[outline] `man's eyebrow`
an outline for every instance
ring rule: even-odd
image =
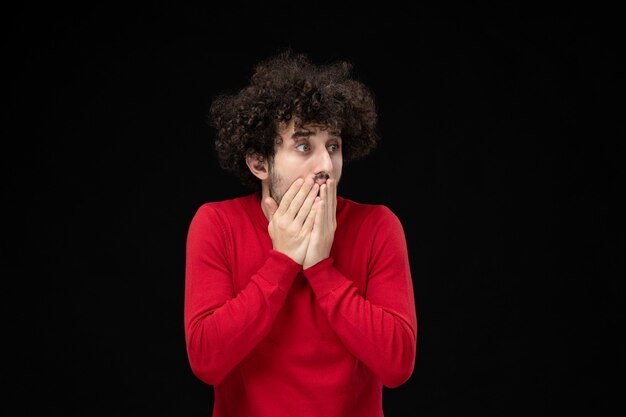
[[[293,140],[297,140],[299,138],[312,136],[313,132],[306,130],[300,130],[294,132],[291,137]],[[341,132],[338,130],[337,130],[328,131],[330,135],[336,138],[341,139]]]
[[[296,140],[301,137],[307,137],[311,136],[312,132],[305,130],[300,130],[294,132],[291,137],[294,140]]]

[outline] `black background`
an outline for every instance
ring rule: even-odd
[[[402,387],[384,391],[385,416],[487,416],[562,415],[576,411],[607,412],[624,389],[621,379],[624,356],[620,305],[624,300],[622,219],[617,204],[625,189],[618,178],[624,173],[623,78],[623,6],[488,2],[423,6],[410,3],[348,7],[318,3],[245,6],[232,2],[189,7],[158,2],[144,7],[87,2],[79,5],[23,5],[4,10],[2,56],[9,101],[2,112],[3,298],[6,394],[18,407],[10,415],[151,416],[210,416],[213,390],[193,376],[187,362],[183,333],[184,252],[187,227],[196,209],[204,202],[234,197],[247,191],[217,165],[205,116],[214,95],[239,89],[248,81],[254,63],[286,47],[308,54],[316,62],[350,59],[358,77],[372,88],[380,111],[381,144],[369,158],[346,165],[339,193],[347,198],[390,206],[404,224],[410,255],[419,325],[419,344],[414,374]]]

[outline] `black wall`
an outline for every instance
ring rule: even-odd
[[[623,31],[624,6],[529,6],[527,2],[487,2],[433,7],[410,4],[335,8],[317,3],[269,7],[263,1],[253,8],[209,2],[198,8],[160,4],[149,6],[29,4],[5,9],[2,46],[6,102],[2,116],[3,282],[7,379],[4,390],[22,415],[135,416],[210,416],[213,389],[193,377],[187,362],[183,334],[184,249],[188,224],[200,204],[248,192],[218,167],[205,117],[212,98],[220,92],[237,90],[246,83],[255,62],[286,47],[309,54],[314,61],[351,60],[357,76],[373,89],[379,107],[382,142],[371,157],[346,165],[339,192],[346,198],[389,206],[403,222],[409,246],[419,324],[419,344],[414,374],[404,386],[384,392],[386,417],[471,415],[492,416],[562,415],[575,411],[606,412],[624,385],[617,380],[624,362],[624,345],[619,338],[624,292],[622,212],[616,207],[624,189],[618,176],[624,173],[623,53],[616,39]]]

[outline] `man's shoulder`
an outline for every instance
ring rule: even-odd
[[[352,236],[354,239],[354,231],[360,231],[359,239],[384,239],[390,236],[399,236],[404,233],[404,229],[401,220],[392,209],[385,204],[356,202],[357,201],[343,199],[342,204],[342,210],[338,211],[337,222],[337,228],[345,236]]]
[[[338,211],[351,218],[360,218],[361,220],[370,219],[374,221],[393,218],[397,218],[394,212],[386,205],[378,203],[368,203],[360,202],[342,197],[338,197]]]
[[[347,198],[338,196],[338,206],[353,211],[359,211],[364,213],[379,212],[391,212],[388,206],[380,203],[368,203],[357,201]]]

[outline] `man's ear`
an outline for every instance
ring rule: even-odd
[[[269,168],[268,164],[267,159],[257,154],[250,154],[246,156],[246,163],[250,170],[255,176],[261,180],[267,179],[269,175]]]

